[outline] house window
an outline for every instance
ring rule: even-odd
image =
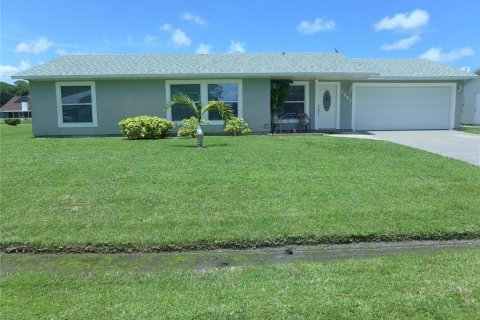
[[[208,101],[222,101],[226,103],[233,109],[233,114],[236,118],[238,115],[238,83],[219,83],[217,84],[208,84]],[[208,120],[222,120],[218,110],[209,111]]]
[[[234,116],[242,117],[242,84],[241,80],[173,80],[166,81],[167,103],[174,94],[181,92],[186,94],[196,103],[200,103],[205,106],[209,101],[222,101],[230,105],[233,110]],[[178,106],[174,106],[168,109],[167,116],[168,120],[177,121],[190,117],[194,114],[188,107]],[[217,110],[213,110],[202,116],[204,120],[208,120],[210,124],[220,124],[224,122]]]
[[[97,125],[96,107],[95,96],[95,87],[93,82],[64,82],[56,84],[57,100],[57,109],[58,123],[59,127],[96,127]]]
[[[306,85],[302,84],[297,84],[294,82],[289,88],[289,94],[286,101],[284,103],[283,114],[291,114],[306,113]]]
[[[175,84],[170,87],[171,92],[171,96],[181,92],[185,94],[197,104],[201,103],[201,99],[200,84]],[[194,111],[188,107],[181,105],[176,105],[171,108],[171,119],[174,121],[180,121],[183,119],[189,118],[194,115]]]

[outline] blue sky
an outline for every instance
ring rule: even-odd
[[[297,0],[293,1],[247,0],[239,1],[223,0],[219,1],[209,0],[155,1],[139,0],[133,1],[85,0],[81,1],[41,0],[1,0],[1,35],[0,70],[2,81],[12,82],[8,76],[17,71],[32,67],[66,54],[226,53],[251,52],[314,51],[331,52],[336,49],[350,57],[364,57],[407,58],[424,57],[460,68],[465,67],[475,70],[480,67],[480,0],[376,1],[320,1]]]

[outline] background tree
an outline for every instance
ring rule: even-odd
[[[28,83],[24,81],[18,80],[20,81],[16,81],[13,85],[5,82],[0,82],[0,106],[2,106],[12,98],[12,97],[17,96],[28,96],[29,94],[29,90]]]
[[[212,110],[217,110],[224,121],[225,122],[232,117],[233,113],[232,109],[227,103],[220,101],[210,101],[204,106],[200,104],[197,104],[185,94],[180,92],[174,95],[171,99],[171,101],[167,104],[166,109],[172,108],[176,106],[184,106],[190,108],[194,113],[193,117],[197,120],[197,132],[196,136],[197,140],[196,148],[203,148],[203,131],[201,127],[202,115]]]

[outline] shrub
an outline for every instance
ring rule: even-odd
[[[4,120],[5,124],[13,126],[15,126],[19,124],[20,124],[20,119],[9,118]]]
[[[226,125],[224,129],[224,132],[231,135],[236,136],[247,134],[251,132],[251,131],[248,126],[248,124],[243,118],[237,117],[233,117],[228,120]]]
[[[192,138],[196,137],[197,127],[197,119],[194,117],[192,117],[188,119],[183,119],[182,122],[181,126],[178,131],[177,136],[180,137],[188,137]]]
[[[153,116],[139,116],[137,117],[122,119],[119,123],[122,133],[125,136],[129,139],[147,139],[164,138],[170,134],[173,128],[174,124],[173,122],[159,117]]]

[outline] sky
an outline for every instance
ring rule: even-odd
[[[0,0],[0,48],[0,81],[12,82],[9,75],[46,62],[67,54],[141,54],[164,53],[226,53],[279,52],[332,52],[336,50],[350,57],[414,58],[421,57],[472,71],[480,68],[480,0],[357,0],[312,1],[308,0],[287,1],[283,0],[156,0],[84,0],[80,1],[58,0]]]

